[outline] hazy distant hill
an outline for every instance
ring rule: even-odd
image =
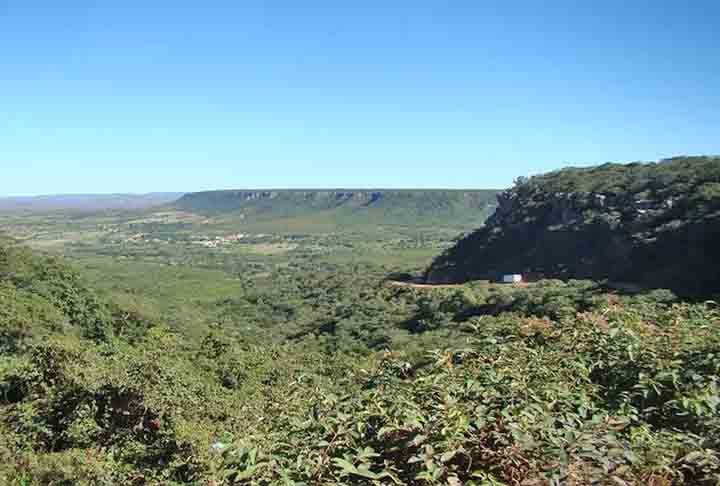
[[[438,258],[426,272],[429,282],[459,282],[476,279],[496,278],[503,273],[526,273],[549,277],[606,278],[672,289],[681,294],[709,294],[720,291],[720,157],[679,157],[651,164],[607,164],[590,168],[570,168],[520,181],[511,189],[498,195],[499,206],[485,226],[464,238]]]
[[[382,222],[411,223],[446,219],[459,223],[484,221],[496,206],[497,190],[357,190],[349,189],[327,190],[309,190],[234,190],[202,192],[187,194],[176,202],[175,206],[182,210],[207,215],[232,214],[251,219],[261,219],[315,214],[333,218],[351,218]]]
[[[35,211],[74,210],[87,211],[108,210],[143,209],[170,203],[181,197],[184,193],[150,193],[148,194],[84,194],[62,195],[49,195],[22,197],[0,197],[0,211]]]

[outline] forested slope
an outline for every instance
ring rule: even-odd
[[[499,206],[485,226],[464,238],[438,258],[427,271],[428,282],[460,282],[474,279],[495,278],[504,273],[524,273],[533,276],[608,279],[670,289],[682,295],[712,295],[720,291],[720,157],[679,157],[650,164],[609,164],[588,168],[571,168],[517,181],[516,186],[498,195]]]

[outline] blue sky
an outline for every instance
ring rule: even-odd
[[[171,2],[162,0],[124,2],[0,0],[0,194],[178,191],[248,187],[505,187],[516,177],[562,167],[616,161],[654,160],[676,154],[720,154],[720,1],[603,1],[512,2],[395,0],[350,2],[324,0]]]

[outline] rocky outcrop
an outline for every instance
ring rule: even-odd
[[[634,282],[649,286],[669,288],[684,294],[702,294],[720,291],[720,158],[682,158],[655,164],[623,166],[614,164],[588,169],[571,169],[529,179],[498,195],[498,208],[482,228],[464,238],[435,261],[425,273],[429,283],[460,282],[475,279],[494,279],[505,273],[521,273],[540,277],[605,279]]]

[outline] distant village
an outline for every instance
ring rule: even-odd
[[[217,248],[249,240],[256,242],[261,239],[266,239],[272,237],[273,235],[261,233],[255,234],[239,233],[223,236],[214,236],[200,235],[192,237],[189,241],[190,244],[201,246],[207,248]],[[148,243],[161,243],[168,244],[172,242],[171,240],[158,238],[146,233],[135,233],[122,240],[125,243],[137,244]]]
[[[227,245],[237,243],[248,238],[252,238],[256,240],[269,237],[270,235],[259,233],[261,234],[252,234],[239,233],[227,236],[216,236],[213,238],[201,236],[199,240],[194,240],[190,243],[199,245],[208,248],[216,248]]]

